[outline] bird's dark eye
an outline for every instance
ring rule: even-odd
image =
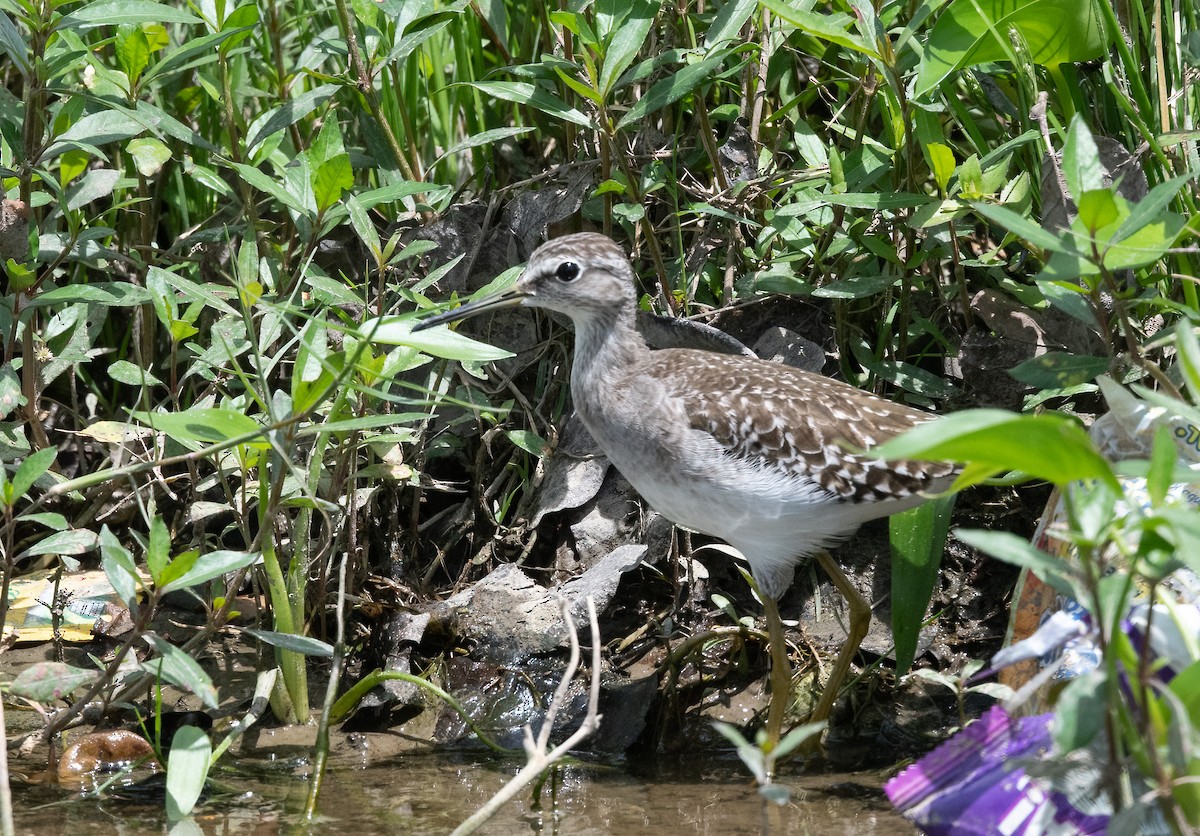
[[[570,261],[565,261],[559,264],[555,272],[555,276],[561,281],[566,282],[574,281],[581,274],[581,269],[577,263]]]

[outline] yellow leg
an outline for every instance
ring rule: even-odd
[[[768,595],[761,595],[768,631],[768,641],[771,660],[770,685],[771,690],[767,724],[767,738],[765,750],[767,756],[766,767],[768,778],[773,776],[775,759],[773,754],[781,738],[782,727],[787,706],[790,700],[792,681],[785,636],[777,602]]]
[[[838,590],[846,599],[849,611],[849,626],[847,638],[841,649],[815,708],[809,722],[823,721],[828,719],[852,661],[868,631],[871,612],[870,604],[856,589],[828,552],[821,552],[816,555],[816,559]]]

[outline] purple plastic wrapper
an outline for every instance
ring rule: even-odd
[[[1110,816],[1088,814],[1075,807],[1066,795],[1052,788],[1045,779],[1030,777],[1021,766],[1021,761],[1035,758],[1051,750],[1049,724],[1052,713],[1012,720],[998,705],[887,783],[885,790],[895,808],[929,836],[971,836],[975,834],[1003,834],[1011,836],[1104,834]]]

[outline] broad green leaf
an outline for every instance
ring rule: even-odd
[[[374,342],[407,346],[427,354],[449,360],[482,362],[493,361],[514,356],[512,352],[477,341],[444,327],[438,327],[416,333],[412,333],[412,327],[417,321],[410,316],[391,316],[366,321],[360,328],[360,333],[370,336]]]
[[[0,11],[0,52],[8,56],[22,76],[28,76],[31,68],[29,60],[29,46],[21,32],[16,27],[6,12]]]
[[[636,58],[653,25],[662,0],[620,0],[619,4],[627,13],[613,33],[605,48],[598,86],[602,96],[607,98],[620,77]]]
[[[63,663],[42,661],[33,663],[22,668],[16,677],[7,687],[7,692],[43,704],[69,698],[75,690],[91,683],[100,675],[98,670],[74,667]]]
[[[196,407],[176,413],[150,413],[138,411],[132,413],[133,418],[174,439],[185,442],[198,442],[204,444],[215,444],[262,431],[264,427],[251,417],[231,409],[216,407],[205,408]],[[269,446],[265,440],[253,439],[246,444],[264,449]]]
[[[121,67],[132,84],[136,84],[141,74],[149,62],[151,52],[149,40],[140,25],[130,24],[121,24],[118,29],[114,44],[116,56]]]
[[[977,464],[994,473],[1017,471],[1061,485],[1078,480],[1097,479],[1115,486],[1116,479],[1110,466],[1075,419],[1061,414],[1049,412],[1037,415],[1022,415],[994,409],[974,409],[954,413],[923,424],[873,449],[873,453],[888,459],[945,460]]]
[[[143,638],[160,656],[142,663],[140,667],[150,674],[196,695],[207,708],[215,710],[218,706],[217,693],[210,678],[195,660],[169,642],[153,633],[146,633]]]
[[[724,44],[728,41],[739,38],[743,25],[757,9],[758,5],[756,0],[730,0],[721,5],[704,35],[703,45],[708,51]]]
[[[72,211],[77,210],[91,202],[112,195],[120,177],[120,172],[113,169],[93,169],[68,189],[66,196],[67,209]]]
[[[332,657],[335,648],[327,643],[307,636],[288,634],[272,631],[268,631],[246,628],[243,632],[253,636],[267,644],[304,655],[318,657]]]
[[[13,476],[11,482],[14,500],[24,497],[32,486],[52,465],[57,455],[56,448],[48,447],[37,451],[25,458]]]
[[[145,557],[147,565],[152,581],[157,585],[161,584],[162,572],[170,560],[171,538],[165,522],[161,516],[155,515],[151,521],[148,542]]]
[[[509,430],[504,433],[513,444],[526,452],[539,457],[545,455],[549,450],[549,446],[545,439],[533,432],[525,430]]]
[[[963,68],[990,62],[1011,60],[1013,52],[1008,33],[1010,29],[1017,29],[1024,41],[1035,64],[1046,66],[1090,60],[1103,54],[1108,43],[1102,17],[1095,0],[953,0],[942,12],[929,34],[913,95],[919,98],[937,87],[948,75]]]
[[[1116,232],[1112,235],[1110,242],[1114,244],[1122,241],[1151,222],[1157,220],[1162,212],[1189,181],[1196,178],[1197,172],[1190,172],[1161,183],[1150,190],[1148,194],[1130,208],[1130,212]]]
[[[60,531],[68,529],[70,526],[68,521],[62,514],[55,512],[41,512],[37,513],[23,514],[17,516],[19,520],[37,523],[53,530]]]
[[[879,54],[873,43],[869,43],[849,30],[855,26],[854,18],[847,14],[839,13],[826,15],[797,8],[786,0],[760,0],[760,4],[787,23],[820,40],[839,45],[871,58],[878,58]]]
[[[302,216],[307,216],[308,212],[303,203],[279,183],[263,172],[252,166],[240,163],[230,163],[245,182],[257,189],[275,198],[280,204]]]
[[[156,138],[148,138],[144,137],[131,140],[125,148],[132,158],[139,173],[145,177],[152,177],[158,174],[162,167],[171,157],[170,148],[164,143]]]
[[[132,613],[136,614],[136,593],[140,579],[132,555],[119,541],[107,526],[103,526],[100,533],[101,565],[110,583],[120,599]]]
[[[168,820],[174,822],[179,821],[190,814],[203,791],[207,778],[212,752],[211,742],[205,731],[189,724],[179,728],[173,737],[167,766],[166,783],[166,808]]]
[[[1088,192],[1102,189],[1104,172],[1099,153],[1093,136],[1085,121],[1077,114],[1071,121],[1062,154],[1062,168],[1064,178],[1072,196],[1081,197]]]
[[[1009,371],[1010,375],[1022,383],[1040,389],[1062,389],[1092,381],[1097,375],[1105,373],[1109,368],[1110,362],[1107,358],[1072,354],[1063,352],[1048,352],[1023,362]]]
[[[172,50],[146,72],[143,78],[143,85],[147,84],[154,78],[161,76],[165,78],[174,73],[186,71],[217,60],[217,48],[221,43],[235,34],[246,30],[238,30],[224,31],[191,39]]]
[[[153,385],[161,385],[162,381],[150,372],[142,369],[127,360],[118,360],[109,365],[108,375],[112,380],[132,386]]]
[[[17,560],[39,555],[77,555],[86,553],[96,548],[98,544],[98,537],[94,532],[84,529],[72,529],[56,532],[48,536],[20,552],[17,556]]]
[[[1078,573],[1078,569],[1070,562],[1041,551],[1025,538],[1009,532],[999,531],[957,529],[954,533],[958,540],[999,560],[1032,571],[1042,580],[1062,595],[1075,599],[1083,589],[1083,579]]]
[[[1051,734],[1060,752],[1072,752],[1088,746],[1103,727],[1108,710],[1103,669],[1091,671],[1069,682],[1057,698],[1051,722]]]
[[[346,209],[352,226],[359,238],[367,248],[370,253],[378,259],[382,257],[382,243],[374,224],[354,195],[350,195],[345,202]]]
[[[1039,224],[1007,208],[974,200],[970,205],[977,212],[985,218],[1007,229],[1034,246],[1046,251],[1074,251],[1070,240],[1047,230]]]
[[[56,137],[54,147],[47,153],[46,158],[54,156],[57,148],[59,153],[66,148],[65,142],[80,142],[95,146],[126,140],[144,133],[146,129],[142,123],[126,114],[113,109],[107,109],[98,112],[85,115]]]
[[[252,150],[268,137],[284,129],[305,117],[324,104],[340,89],[334,84],[326,84],[297,95],[286,102],[256,119],[247,131],[252,137],[247,146],[247,150]]]
[[[705,81],[718,69],[731,52],[722,48],[699,63],[686,66],[679,71],[657,82],[644,94],[636,102],[620,120],[617,126],[619,130],[636,123],[646,116],[662,109],[688,94]]]
[[[855,299],[868,298],[884,291],[896,285],[900,280],[900,276],[873,275],[875,276],[859,276],[838,280],[822,286],[813,291],[812,295],[821,298],[844,299]]]
[[[344,148],[342,136],[335,119],[331,113],[325,120],[321,130],[308,152],[312,173],[312,188],[318,210],[324,211],[338,202],[345,191],[353,187],[354,177],[349,155]]]
[[[88,2],[59,21],[58,28],[78,28],[85,29],[101,26],[111,26],[123,24],[166,23],[199,24],[202,20],[176,5],[170,5],[144,0],[100,0],[100,2]]]
[[[1117,220],[1120,215],[1112,190],[1104,188],[1084,192],[1077,201],[1078,218],[1084,227],[1093,233]]]
[[[28,303],[28,307],[39,307],[81,303],[95,303],[108,307],[129,307],[141,305],[151,301],[151,293],[145,288],[126,282],[101,282],[92,284],[73,284],[49,290],[40,294]]]
[[[920,630],[936,584],[941,560],[945,547],[955,495],[935,498],[921,506],[892,516],[889,521],[892,559],[892,624],[895,647],[897,675],[911,668],[916,651]]]
[[[952,149],[940,142],[933,142],[926,146],[926,152],[933,173],[941,193],[945,194],[951,177],[955,168],[955,158]]]
[[[254,553],[224,550],[220,550],[201,555],[190,567],[176,566],[174,561],[163,574],[164,584],[161,589],[164,594],[177,590],[196,586],[225,575],[261,562],[261,553]],[[185,569],[176,575],[176,569]]]
[[[488,96],[528,106],[552,116],[592,130],[597,130],[597,126],[590,118],[549,92],[531,83],[494,81],[495,82],[469,82],[470,85]]]

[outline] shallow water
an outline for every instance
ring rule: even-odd
[[[543,788],[540,808],[535,810],[527,789],[478,832],[493,834],[635,834],[648,833],[749,834],[764,832],[787,834],[914,834],[914,829],[892,811],[882,793],[879,773],[785,774],[778,781],[793,791],[790,804],[766,807],[738,761],[694,752],[685,764],[647,768],[576,764],[561,768],[556,785]],[[332,758],[320,802],[320,819],[308,824],[301,815],[308,791],[306,762],[239,760],[216,772],[216,788],[193,814],[196,827],[182,831],[213,834],[294,832],[368,834],[446,834],[476,810],[518,770],[521,765],[484,756],[435,754],[402,755],[371,763],[367,753],[343,751]],[[81,836],[118,833],[126,835],[165,832],[166,824],[161,797],[146,800],[86,799],[57,787],[13,784],[17,833]]]

